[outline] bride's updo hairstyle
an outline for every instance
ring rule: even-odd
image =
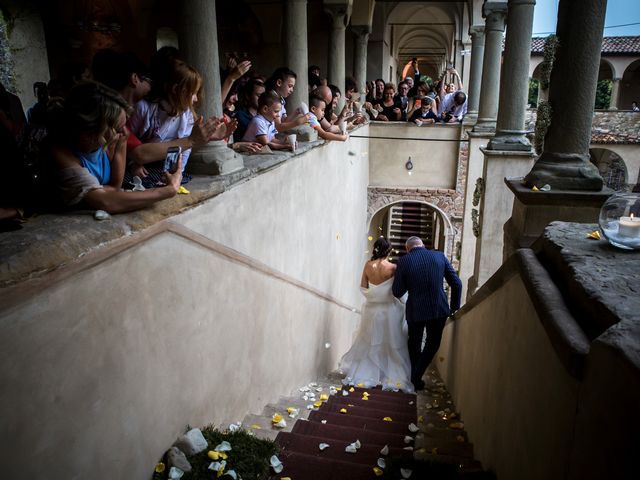
[[[373,249],[373,254],[370,260],[375,260],[387,257],[391,251],[391,245],[385,238],[381,236],[375,241]]]

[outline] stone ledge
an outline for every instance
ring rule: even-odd
[[[522,183],[523,178],[505,178],[504,181],[508,187],[519,201],[526,205],[556,205],[565,207],[572,206],[590,206],[599,207],[614,193],[611,189],[605,188],[598,192],[590,191],[564,190],[538,191],[533,191]]]
[[[206,176],[194,175],[193,180],[184,186],[190,191],[190,195],[179,195],[160,202],[148,208],[131,213],[112,215],[110,219],[103,221],[96,221],[93,217],[94,210],[75,211],[39,215],[26,222],[21,230],[0,234],[0,289],[15,285],[25,280],[36,278],[71,262],[82,256],[89,254],[111,242],[146,229],[163,220],[169,218],[220,194],[236,185],[324,144],[322,140],[301,144],[295,153],[284,153],[244,155],[245,168],[224,176]]]

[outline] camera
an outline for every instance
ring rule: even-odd
[[[177,146],[167,148],[167,154],[164,163],[164,172],[174,173],[177,169],[178,161],[182,152],[181,147]]]

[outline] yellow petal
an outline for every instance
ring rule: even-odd
[[[340,387],[336,387],[336,390],[339,390],[337,391],[342,390],[342,386],[338,386]]]
[[[272,421],[273,423],[277,423],[283,420],[283,416],[277,413],[275,413],[272,417]]]
[[[296,409],[293,407],[287,407],[287,412],[290,413],[291,413],[297,410],[298,409]]]
[[[418,418],[418,422],[420,423],[424,423],[424,418],[423,416],[419,416]]]
[[[438,453],[438,449],[439,448],[436,447],[432,448],[431,452],[433,455],[437,455]]]
[[[358,383],[356,386],[361,388],[364,387],[364,383]]]
[[[345,414],[347,413],[347,409],[343,408],[339,410],[340,413]]]
[[[354,392],[355,390],[354,386],[353,388],[352,386],[349,390],[349,392]]]
[[[261,429],[261,426],[257,424],[252,424],[251,427],[253,429]]]
[[[424,448],[420,448],[415,451],[418,453],[426,453],[426,449]]]
[[[329,398],[328,394],[321,394],[320,397],[320,401],[327,401]]]
[[[367,401],[370,399],[366,396],[364,396],[363,395],[362,400]]]
[[[320,401],[318,401],[313,404],[314,406],[319,408],[322,404],[322,402]]]
[[[534,191],[539,191],[539,189],[534,185],[531,190]]]
[[[369,241],[372,241],[373,240],[373,236],[369,236],[367,237]]]
[[[163,473],[165,470],[165,464],[161,462],[159,462],[155,467],[155,472],[158,473]]]
[[[223,452],[219,452],[219,458],[225,460],[228,458],[227,454]]]
[[[218,478],[222,476],[224,473],[224,466],[220,468],[217,472],[217,476]]]
[[[600,240],[601,240],[601,236],[599,231],[597,230],[595,230],[587,235],[587,238],[591,239]]]
[[[218,460],[220,456],[220,453],[215,451],[208,451],[207,456],[212,460]]]
[[[384,472],[383,471],[381,468],[377,467],[373,467],[373,470],[376,476],[382,476]]]
[[[465,440],[464,436],[460,435],[459,434],[456,438],[456,442],[457,441],[464,444]]]
[[[185,188],[186,187],[180,186],[178,192],[176,193],[181,194],[190,194],[190,191]]]
[[[392,418],[390,417],[384,417],[383,419],[384,421],[388,421],[391,422],[392,420]]]

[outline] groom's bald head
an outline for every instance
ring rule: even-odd
[[[415,236],[410,236],[407,240],[405,244],[405,249],[406,247],[407,252],[417,247],[424,247],[423,241],[419,237]]]

